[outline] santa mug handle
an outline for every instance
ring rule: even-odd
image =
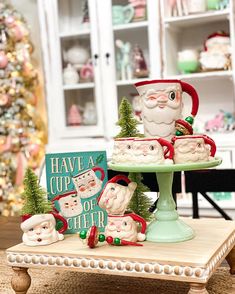
[[[210,154],[213,158],[216,152],[216,145],[213,139],[212,140],[209,136],[203,135],[204,142],[207,144],[211,146],[210,153]]]
[[[103,181],[105,177],[105,173],[103,169],[100,167],[94,167],[92,169],[94,172],[99,171],[101,174],[101,176],[100,180]]]
[[[172,144],[168,141],[162,138],[159,138],[158,140],[157,138],[158,142],[162,145],[160,146],[165,146],[167,147],[165,151],[164,152],[164,158],[167,159],[173,159],[174,153],[174,148]]]
[[[56,213],[52,212],[51,213],[54,217],[54,218],[59,220],[62,221],[63,225],[62,228],[61,228],[57,231],[62,234],[63,233],[67,230],[68,226],[68,224],[65,218],[64,218],[60,215]]]
[[[180,82],[182,89],[182,91],[186,93],[191,96],[192,101],[192,105],[191,114],[194,118],[195,117],[198,111],[199,104],[199,100],[198,95],[195,89],[189,84],[185,82],[181,81]]]

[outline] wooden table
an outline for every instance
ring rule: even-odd
[[[31,279],[26,269],[34,267],[43,268],[67,269],[72,271],[89,272],[118,275],[180,281],[190,283],[190,287],[189,294],[208,293],[205,287],[209,279],[223,260],[226,258],[231,268],[230,273],[235,273],[235,228],[235,222],[218,219],[201,219],[197,220],[189,219],[184,221],[193,228],[196,234],[195,238],[191,240],[179,243],[160,243],[144,242],[144,247],[124,246],[112,246],[102,243],[94,249],[90,249],[79,240],[78,236],[74,235],[66,235],[65,240],[46,246],[29,247],[22,244],[7,249],[7,258],[9,266],[13,267],[14,273],[12,280],[12,287],[16,293],[26,294],[31,282]]]

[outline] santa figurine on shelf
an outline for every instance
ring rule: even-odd
[[[230,36],[224,32],[216,32],[210,35],[209,35],[204,45],[204,51],[200,53],[200,58],[199,60],[201,64],[202,70],[206,71],[215,70],[230,70],[231,68],[231,45]]]

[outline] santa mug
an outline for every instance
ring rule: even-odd
[[[205,135],[193,135],[191,136],[184,136],[174,137],[172,140],[174,147],[174,162],[177,163],[186,163],[203,162],[207,161],[212,160],[215,154],[216,150],[216,146],[214,140],[209,137]]]
[[[170,142],[161,138],[137,138],[133,140],[132,149],[133,159],[135,163],[142,164],[154,164],[173,163],[174,148]]]
[[[105,173],[103,169],[100,167],[93,167],[93,168],[82,172],[77,175],[72,177],[72,180],[79,197],[80,197],[84,199],[94,196],[96,194],[101,190],[103,181],[105,177]],[[99,172],[100,176],[100,178],[97,177],[96,172]]]
[[[192,100],[191,116],[193,121],[193,117],[197,114],[199,102],[197,92],[191,85],[179,80],[153,80],[151,81],[145,81],[136,83],[135,85],[138,92],[141,97],[142,107],[142,116],[144,127],[144,132],[146,137],[160,137],[170,141],[174,135],[176,130],[175,127],[175,122],[181,118],[183,105],[182,96],[183,92],[188,93]]]
[[[49,213],[47,214],[24,215],[22,217],[21,229],[24,231],[22,239],[24,244],[30,246],[34,246],[47,245],[65,239],[62,233],[66,231],[68,226],[66,220],[61,216],[55,213]],[[55,218],[63,222],[63,227],[57,231],[55,227],[56,226],[56,222]]]
[[[145,234],[147,225],[145,220],[141,217],[140,216],[133,213],[132,213],[120,216],[118,216],[108,215],[108,220],[107,225],[105,229],[105,233],[106,237],[110,236],[113,238],[119,238],[120,240],[131,241],[131,242],[144,241],[145,239]],[[141,227],[140,231],[138,230],[139,226],[141,223]]]
[[[73,217],[80,215],[82,213],[83,209],[81,202],[81,200],[77,193],[77,191],[71,191],[64,194],[58,195],[54,198],[53,199],[52,201],[54,205],[54,209],[57,213],[59,212],[55,207],[55,203],[57,200],[60,208],[60,214],[64,217],[66,218]]]
[[[117,175],[108,181],[103,190],[99,198],[98,199],[98,204],[102,209],[106,210],[108,214],[117,215],[124,214],[127,207],[135,190],[137,185],[135,182],[131,182],[125,175]],[[117,183],[120,181],[124,181],[127,185],[128,186],[124,186],[120,184]]]
[[[114,139],[114,145],[112,157],[112,162],[117,163],[125,163],[129,162],[133,160],[132,145],[134,138],[135,137],[128,137],[126,138],[118,138]]]

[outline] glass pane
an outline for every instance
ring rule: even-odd
[[[64,98],[65,100],[65,108],[66,112],[65,115],[66,125],[69,126],[81,126],[96,125],[97,123],[97,118],[96,105],[94,100],[94,96],[93,89],[81,89],[77,90],[67,90],[66,89]]]

